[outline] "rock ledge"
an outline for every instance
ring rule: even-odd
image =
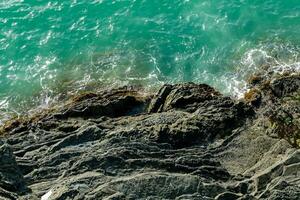
[[[136,89],[127,87],[98,93],[87,93],[76,97],[59,107],[38,114],[28,119],[12,120],[0,129],[3,135],[0,141],[0,199],[33,199],[51,200],[74,199],[80,200],[87,199],[175,199],[179,200],[188,199],[231,199],[286,199],[295,200],[300,198],[300,115],[300,76],[294,75],[277,78],[273,80],[262,80],[255,82],[243,100],[237,100],[224,96],[209,85],[189,83],[163,86],[156,95],[145,94]]]

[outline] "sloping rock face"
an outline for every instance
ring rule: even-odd
[[[0,199],[40,199],[45,200],[82,199],[199,199],[300,199],[300,150],[296,149],[297,137],[297,121],[300,117],[297,97],[299,93],[300,79],[296,80],[294,75],[270,82],[267,87],[265,83],[253,85],[253,91],[245,96],[245,100],[239,101],[224,96],[208,85],[191,83],[163,86],[157,95],[149,95],[133,88],[123,88],[95,94],[89,93],[76,97],[62,106],[40,114],[29,119],[13,121],[2,128],[3,135],[0,145]],[[293,118],[291,123],[281,123],[281,113],[291,113]],[[291,87],[288,81],[296,82]],[[287,134],[280,131],[288,129]],[[286,100],[288,96],[293,98]]]
[[[21,172],[15,160],[11,147],[1,141],[0,142],[0,164],[1,162],[0,169],[0,196],[4,199],[16,199],[18,195],[14,192],[18,192],[20,193],[25,192],[26,188],[22,173]]]

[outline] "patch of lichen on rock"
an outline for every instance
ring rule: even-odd
[[[3,135],[15,127],[19,126],[21,123],[22,122],[18,119],[13,119],[6,121],[0,128],[0,135]]]
[[[271,73],[265,76],[254,75],[249,78],[248,83],[250,88],[247,93],[244,94],[244,100],[249,104],[256,107],[257,116],[259,117],[263,116],[264,120],[266,120],[268,125],[267,131],[273,136],[286,139],[292,146],[296,147],[300,147],[300,74],[292,73]]]
[[[260,90],[256,89],[257,88],[253,88],[251,89],[247,92],[244,95],[244,100],[248,103],[254,106],[259,106],[259,105],[261,101],[261,94]]]
[[[279,137],[287,140],[292,146],[300,148],[300,133],[299,120],[295,120],[287,116],[276,115],[278,116],[273,115],[275,116],[270,116],[269,119],[271,126],[271,130],[275,132]]]
[[[117,117],[125,115],[135,115],[144,112],[152,96],[151,94],[145,94],[142,89],[135,87],[123,87],[109,90],[105,90],[96,92],[82,92],[70,97],[70,98],[63,103],[49,108],[43,109],[28,115],[18,116],[6,121],[0,128],[0,135],[4,135],[7,133],[21,132],[29,129],[32,127],[38,127],[42,126],[44,130],[46,123],[47,129],[51,128],[54,125],[44,122],[51,118],[59,121],[66,120],[69,118],[97,118],[102,116]]]
[[[12,118],[11,119],[4,122],[0,127],[0,135],[4,135],[10,132],[21,132],[26,130],[29,126],[30,125],[39,123],[42,119],[47,119],[45,118],[49,115],[52,115],[57,109],[57,107],[51,107],[53,108],[44,109],[34,113],[30,115],[17,116]]]
[[[256,74],[251,76],[250,76],[247,81],[248,83],[249,84],[254,86],[255,85],[259,84],[263,81],[263,77],[260,75]]]
[[[283,138],[287,140],[292,146],[300,148],[300,92],[295,92],[281,99],[280,103],[277,108],[273,109],[270,113],[268,119],[271,125],[271,130],[275,133],[281,138]]]

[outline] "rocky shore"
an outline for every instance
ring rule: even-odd
[[[163,86],[157,94],[148,94],[139,89],[128,87],[96,93],[86,93],[76,97],[62,105],[27,118],[12,120],[1,127],[0,152],[0,199],[56,200],[75,199],[79,200],[90,199],[108,199],[112,200],[131,199],[174,199],[178,200],[189,199],[207,200],[212,199],[225,200],[280,199],[300,200],[300,75],[282,75],[269,77],[254,76],[249,80],[250,90],[241,101],[223,95],[208,85],[189,83]]]

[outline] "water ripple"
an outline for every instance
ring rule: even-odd
[[[127,84],[136,85],[143,85],[150,88],[155,88],[164,83],[173,83],[185,81],[203,82],[208,83],[229,94],[237,96],[247,89],[245,81],[249,75],[268,66],[268,70],[285,71],[299,70],[299,55],[300,5],[298,0],[277,1],[269,0],[263,1],[243,0],[175,0],[171,1],[159,0],[51,0],[36,1],[30,0],[1,0],[0,8],[0,121],[8,116],[21,113],[38,105],[47,106],[56,100],[60,100],[82,90],[95,90],[102,87],[114,87]]]

